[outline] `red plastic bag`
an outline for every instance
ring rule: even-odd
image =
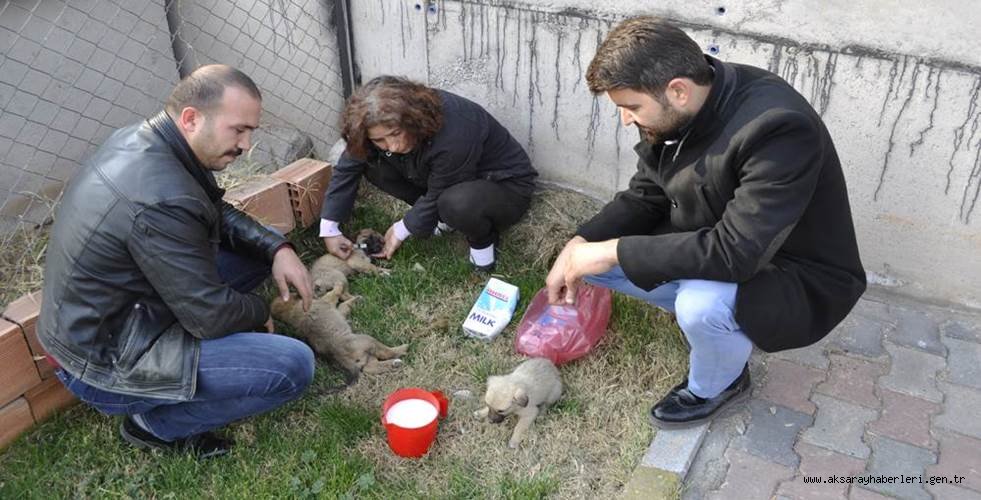
[[[515,341],[515,351],[530,357],[545,357],[557,365],[580,358],[592,350],[606,332],[612,305],[612,295],[609,289],[582,284],[577,290],[577,300],[574,306],[564,305],[554,306],[548,304],[547,290],[543,288],[535,295],[527,309],[517,329]]]

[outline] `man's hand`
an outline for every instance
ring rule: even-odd
[[[267,320],[264,325],[264,327],[268,333],[274,333],[274,325],[273,318],[270,316]]]
[[[390,259],[402,244],[402,240],[396,237],[394,224],[389,227],[384,236],[384,245],[382,251],[376,254],[370,255],[373,257],[386,259],[386,260]]]
[[[346,260],[351,254],[353,250],[353,246],[352,242],[342,235],[339,235],[331,237],[324,237],[323,240],[327,250],[331,254],[341,259]]]
[[[567,243],[553,265],[546,279],[546,284],[549,303],[555,305],[575,303],[577,289],[583,277],[589,275],[601,274],[608,271],[618,264],[617,251],[617,239],[594,243],[589,243],[580,236],[576,236]]]
[[[308,312],[313,294],[312,280],[308,271],[291,247],[284,245],[275,253],[272,268],[272,274],[279,289],[280,295],[284,301],[288,301],[290,296],[289,284],[295,288],[303,301],[303,310]]]

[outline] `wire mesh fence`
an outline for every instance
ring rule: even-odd
[[[63,187],[78,167],[115,129],[134,123],[157,112],[178,79],[204,63],[227,63],[251,75],[263,92],[263,122],[248,162],[271,171],[293,157],[325,154],[338,135],[336,123],[344,101],[336,35],[332,17],[332,0],[0,0],[0,308],[24,292],[39,289],[47,231]]]

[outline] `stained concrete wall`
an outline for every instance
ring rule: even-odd
[[[586,88],[582,76],[599,42],[618,20],[641,13],[661,14],[680,24],[705,50],[725,60],[756,65],[774,71],[796,87],[826,119],[843,162],[863,260],[873,283],[917,297],[981,308],[981,207],[977,207],[981,180],[981,62],[973,45],[981,16],[969,0],[936,0],[929,2],[782,0],[656,3],[634,0],[598,5],[596,1],[570,0],[541,2],[368,0],[352,3],[356,59],[365,79],[384,73],[402,74],[468,96],[484,104],[526,147],[546,180],[576,187],[605,199],[624,187],[635,170],[636,131],[620,127],[614,106],[604,97],[594,98]]]

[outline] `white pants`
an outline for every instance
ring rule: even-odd
[[[586,277],[586,282],[636,297],[676,314],[677,320],[691,347],[689,363],[688,389],[698,397],[709,398],[717,396],[739,377],[751,354],[753,346],[735,320],[735,300],[738,287],[737,283],[691,279],[686,279],[669,282],[650,291],[645,291],[628,280],[620,265],[605,273]]]

